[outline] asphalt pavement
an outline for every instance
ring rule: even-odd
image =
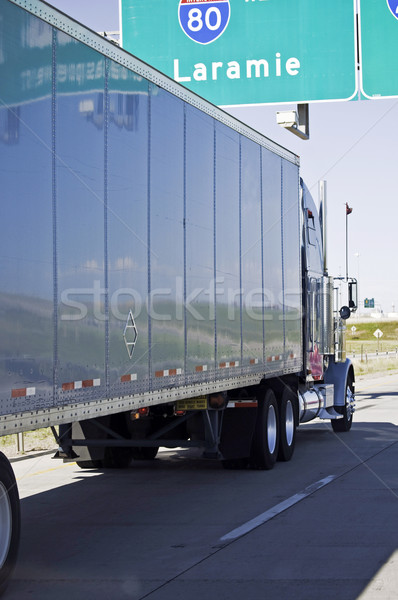
[[[8,600],[40,599],[75,600],[147,599],[154,600],[202,599],[255,600],[397,600],[398,591],[398,374],[357,382],[357,409],[352,430],[345,434],[334,434],[328,422],[316,421],[299,427],[295,454],[289,463],[278,463],[272,471],[224,471],[220,464],[204,460],[193,450],[162,450],[155,461],[137,462],[124,471],[82,471],[73,463],[64,464],[44,455],[13,463],[21,496],[22,516],[22,535],[19,561],[14,577],[4,598]]]

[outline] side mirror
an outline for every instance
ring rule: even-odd
[[[351,315],[351,311],[349,307],[347,306],[343,306],[340,310],[339,312],[340,316],[343,320],[347,320]]]
[[[348,284],[349,303],[349,307],[354,313],[357,309],[358,305],[358,292],[357,283],[356,279],[351,279]]]

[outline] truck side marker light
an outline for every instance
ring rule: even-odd
[[[137,379],[137,374],[128,374],[124,375],[120,378],[121,382],[127,382],[136,381]]]
[[[68,391],[86,388],[92,387],[96,387],[100,386],[102,380],[98,379],[90,379],[88,380],[76,381],[62,384],[62,391]]]
[[[239,365],[239,361],[233,361],[229,362],[223,362],[219,364],[219,368],[227,368],[238,367]]]
[[[12,398],[16,398],[32,396],[36,394],[36,388],[34,387],[27,387],[29,388],[25,388],[15,389],[11,390],[11,396]]]
[[[157,371],[155,373],[155,377],[159,378],[164,377],[180,375],[182,374],[182,369],[180,368],[176,369],[172,369]]]

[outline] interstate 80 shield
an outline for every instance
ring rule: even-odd
[[[221,36],[227,27],[229,22],[231,9],[229,0],[180,0],[178,11],[178,16],[181,27],[186,35],[192,40],[197,43],[204,44],[208,44],[213,42]]]
[[[398,20],[398,0],[387,0],[387,3],[390,10],[394,17],[395,16]]]

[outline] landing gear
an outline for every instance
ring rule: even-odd
[[[4,592],[7,586],[9,578],[15,566],[17,557],[20,533],[20,508],[18,491],[14,474],[10,464],[6,457],[0,452],[0,596]]]

